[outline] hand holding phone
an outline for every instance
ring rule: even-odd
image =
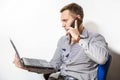
[[[72,28],[75,28],[75,20],[77,20],[77,28],[79,29],[80,26],[82,22],[82,20],[77,17],[73,20],[73,21],[71,25]],[[72,37],[70,33],[70,35],[70,41],[71,43],[71,39]]]

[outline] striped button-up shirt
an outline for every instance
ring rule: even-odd
[[[100,35],[100,34],[88,32],[86,29],[87,28],[84,28],[82,34],[80,35],[81,37],[80,41],[75,43],[71,45],[70,43],[69,45],[70,37],[65,35],[66,36],[61,37],[59,41],[58,42],[57,48],[55,52],[54,56],[50,62],[52,66],[56,69],[60,69],[60,74],[64,76],[68,75],[76,78],[79,80],[97,80],[97,74],[98,64],[103,64],[107,61],[109,53],[108,51],[108,47],[106,42],[103,36]]]

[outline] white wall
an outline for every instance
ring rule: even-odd
[[[76,2],[83,6],[85,13],[84,24],[88,29],[92,31],[101,33],[106,39],[109,45],[110,50],[116,54],[120,54],[120,49],[119,47],[120,43],[120,39],[119,35],[120,33],[119,29],[120,23],[119,25],[120,17],[120,11],[119,9],[120,5],[120,1],[118,0],[67,0],[52,0],[54,1],[46,0],[0,0],[0,80],[34,80],[44,80],[41,74],[32,73],[18,68],[11,62],[13,62],[14,54],[15,53],[9,41],[9,38],[13,38],[12,39],[16,45],[21,56],[28,57],[45,59],[49,61],[52,58],[58,39],[65,33],[63,28],[61,27],[59,10],[65,5],[71,2]],[[112,74],[116,74],[115,70],[114,73],[110,74],[109,72],[109,76],[111,76],[111,80],[116,78],[115,77],[117,76]],[[113,66],[111,69],[111,71],[117,67]],[[120,78],[118,75],[116,79]],[[114,58],[117,62],[118,60]],[[120,66],[120,64],[118,65],[115,66]],[[119,69],[118,67],[116,71]]]

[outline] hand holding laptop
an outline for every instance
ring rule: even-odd
[[[44,74],[48,74],[49,72],[50,71],[50,73],[54,72],[56,71],[50,70],[49,69],[49,71],[46,69],[40,69],[36,68],[24,67],[17,55],[15,54],[14,60],[13,63],[14,63],[16,67],[26,70],[31,72],[35,72],[41,74],[43,74],[44,71]]]
[[[13,63],[19,68],[33,72],[40,73],[49,74],[47,73],[52,73],[56,71],[54,68],[54,66],[53,68],[51,64],[50,66],[50,63],[45,60],[40,59],[36,59],[23,57],[21,58],[12,40],[10,38],[10,41],[16,53],[15,56]]]
[[[17,55],[15,54],[14,60],[13,63],[14,63],[16,67],[27,70],[29,70],[29,68],[24,67]]]
[[[17,55],[15,53],[14,61],[13,62],[15,65],[17,67],[25,70],[32,71],[35,69],[31,68],[24,67]]]

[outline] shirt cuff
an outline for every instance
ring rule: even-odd
[[[88,50],[88,48],[89,40],[87,39],[80,39],[79,44],[84,50]]]

